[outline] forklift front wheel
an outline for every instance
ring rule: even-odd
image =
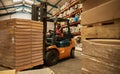
[[[57,51],[55,50],[49,50],[48,52],[47,50],[45,57],[46,55],[45,60],[45,62],[47,66],[49,66],[57,64],[59,57],[59,55]]]
[[[72,48],[71,51],[71,55],[70,53],[71,58],[74,58],[75,57],[75,53],[73,52],[75,52],[75,48]]]

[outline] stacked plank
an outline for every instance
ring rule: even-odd
[[[112,20],[98,23],[87,25],[86,25],[81,28],[81,32],[82,38],[81,36],[82,40],[96,38],[100,39],[99,38],[106,39],[110,38],[108,39],[115,39],[113,38],[119,39],[120,37],[120,19],[115,19],[117,20]]]
[[[120,51],[120,40],[114,39],[92,39],[90,40],[84,40],[83,42],[83,46],[82,61],[82,74],[119,74],[120,72],[120,57],[119,59],[120,55],[119,53]]]
[[[96,3],[94,4],[93,3],[94,2],[87,0],[83,3],[83,10],[84,10],[81,15],[82,17],[81,23],[83,26],[83,28],[81,30],[82,40],[86,39],[97,38],[107,38],[105,39],[112,38],[118,38],[119,40],[120,36],[120,29],[119,31],[120,27],[120,10],[117,9],[120,7],[120,0],[98,0],[100,1],[96,0],[92,0]],[[89,4],[90,5],[92,6],[90,6],[89,8]],[[93,4],[93,5],[91,5],[91,4]],[[108,13],[109,12],[111,13]]]
[[[43,24],[38,22],[33,21],[32,24],[32,66],[34,66],[38,65],[43,64]]]
[[[43,42],[42,44],[43,40],[43,26],[41,22],[37,22],[29,20],[21,19],[12,19],[8,20],[0,21],[0,37],[1,35],[0,40],[0,65],[14,69],[18,70],[22,70],[30,68],[34,66],[35,66],[43,64]]]
[[[120,1],[118,0],[93,0],[95,4],[91,5],[93,2],[86,0],[84,4],[83,2],[83,11],[81,15],[82,17],[81,23],[83,26],[81,30],[81,35],[83,46],[82,45],[83,50],[82,55],[82,74],[119,74],[120,72],[120,53],[119,55],[120,47],[120,10],[117,9],[120,7]]]

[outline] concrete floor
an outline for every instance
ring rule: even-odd
[[[62,60],[59,61],[58,64],[54,65],[55,66],[47,67],[49,68],[56,74],[81,74],[81,65],[82,67],[81,58],[81,54],[80,50],[76,50],[75,53],[75,55],[76,57],[72,59],[73,58],[69,58]],[[42,68],[39,67],[36,69],[39,70],[45,68],[47,68],[46,66]],[[0,70],[5,70],[5,68],[1,67],[0,66]],[[20,73],[21,74],[26,74],[23,70],[22,73]],[[32,74],[37,74],[35,72],[33,73],[29,73]],[[32,69],[28,70],[26,71],[32,71],[30,70]],[[19,73],[17,73],[18,74],[19,74]]]
[[[77,56],[73,59],[69,58],[61,61],[57,64],[49,68],[52,69],[55,73],[56,74],[81,74],[81,69],[82,65],[81,60],[81,52],[79,51],[75,51],[75,54]]]

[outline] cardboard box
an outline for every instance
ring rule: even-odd
[[[119,63],[120,59],[120,53],[119,55],[120,51],[120,38],[119,40],[117,39],[91,39],[89,40],[85,40],[81,43],[83,43],[82,50],[83,48],[83,54],[91,56],[95,58],[96,60],[101,61],[110,65],[111,66],[115,67],[119,67],[120,69],[120,61]]]
[[[120,18],[120,8],[119,10],[120,6],[120,0],[111,0],[109,1],[104,3],[99,5],[100,6],[97,6],[88,10],[84,12],[82,12],[81,17],[82,17],[81,24],[83,25],[87,25],[100,22],[106,21],[114,19],[116,19]]]
[[[100,5],[106,2],[110,1],[111,0],[86,0],[82,3],[83,5],[83,12],[95,7]]]
[[[35,66],[43,64],[43,24],[41,22],[31,21],[33,20],[17,19],[10,19],[8,20],[0,21],[0,49],[1,53],[0,51],[1,56],[0,61],[3,66],[18,70],[22,70],[30,68],[34,66]]]

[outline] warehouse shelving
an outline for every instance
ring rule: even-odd
[[[72,7],[79,3],[79,0],[76,0],[74,1],[68,5],[68,6],[64,8],[60,11],[55,14],[54,16],[60,16],[58,15],[62,14],[68,10]],[[67,18],[74,17],[76,13],[77,14],[82,12],[82,8],[78,8],[72,12],[71,13],[67,15],[62,17],[63,18]],[[74,22],[70,23],[70,26],[78,26],[76,25],[80,24],[81,20],[76,21],[78,22]],[[73,37],[74,36],[80,35],[80,32],[76,33],[72,33]],[[66,28],[68,26],[64,25],[63,28]]]
[[[80,20],[76,22],[73,22],[69,25],[72,26],[78,26],[76,25],[80,24],[81,20]],[[71,34],[73,35],[71,36],[75,36],[80,35],[80,32],[76,32]],[[66,28],[68,26],[64,25],[63,28]]]
[[[80,24],[81,20],[78,20],[80,21],[70,23],[70,26],[78,26],[76,25]],[[66,28],[68,26],[64,25],[63,28]]]
[[[82,8],[79,8],[77,9],[70,14],[62,17],[64,18],[68,18],[74,16],[76,16],[74,15],[82,12]]]
[[[66,7],[62,10],[56,13],[54,16],[57,16],[64,12],[76,4],[79,3],[79,0],[77,0],[73,2]]]

